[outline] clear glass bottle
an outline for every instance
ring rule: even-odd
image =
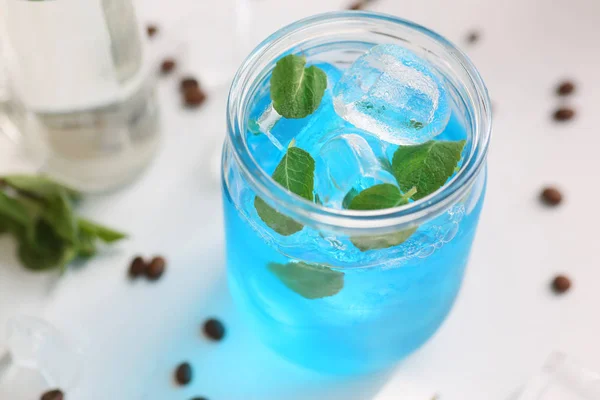
[[[116,188],[132,180],[150,161],[157,147],[159,135],[158,113],[153,91],[153,81],[151,71],[142,40],[142,29],[136,18],[131,0],[96,0],[83,2],[76,0],[46,1],[1,1],[0,25],[3,51],[2,61],[5,72],[5,88],[0,93],[0,129],[11,136],[19,138],[42,172],[83,191],[103,191]]]

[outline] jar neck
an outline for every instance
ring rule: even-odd
[[[282,29],[269,37],[256,48],[245,61],[234,78],[229,97],[227,118],[229,143],[232,147],[233,157],[238,164],[243,177],[257,195],[270,200],[280,211],[301,223],[319,229],[349,233],[360,232],[376,228],[380,232],[418,225],[442,213],[465,196],[484,165],[491,132],[490,101],[481,77],[466,55],[441,36],[420,26],[398,18],[374,13],[336,12],[319,15],[302,20]],[[429,62],[445,79],[449,87],[449,91],[463,118],[468,137],[466,153],[462,167],[449,183],[436,192],[401,208],[372,211],[358,211],[330,209],[300,198],[274,182],[269,175],[262,170],[252,155],[246,141],[246,126],[252,102],[260,85],[273,69],[278,58],[283,54],[303,52],[310,58],[336,48],[336,63],[349,64],[370,47],[383,43],[396,43],[414,52]]]

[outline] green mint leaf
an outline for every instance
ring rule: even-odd
[[[380,184],[364,190],[354,197],[348,208],[352,210],[376,210],[396,207],[407,204],[408,202],[417,192],[417,188],[411,188],[407,193],[402,194],[396,186],[389,184]],[[387,234],[366,236],[351,237],[350,240],[359,250],[363,251],[387,248],[401,244],[407,240],[418,228],[417,227]]]
[[[16,190],[26,192],[43,199],[50,197],[57,196],[59,191],[65,191],[69,200],[72,201],[77,201],[81,199],[81,194],[78,192],[66,186],[56,182],[51,179],[44,176],[34,175],[10,175],[2,178],[1,180],[9,186]]]
[[[77,256],[84,258],[90,258],[96,254],[96,241],[97,237],[95,232],[86,230],[84,229],[80,229],[79,232],[77,251]]]
[[[27,237],[19,237],[18,255],[21,262],[26,268],[39,271],[54,268],[64,263],[67,258],[66,256],[70,247],[57,233],[47,221],[40,218],[32,229],[33,230],[31,240]]]
[[[106,243],[112,243],[118,241],[127,237],[127,234],[123,233],[83,218],[78,218],[78,224],[80,232],[84,232],[88,235],[98,238]]]
[[[12,223],[19,224],[24,226],[29,224],[30,218],[26,208],[25,208],[21,202],[14,198],[9,196],[3,192],[0,191],[0,217],[5,221],[12,221]]]
[[[265,201],[258,197],[256,197],[254,201],[254,206],[259,216],[264,223],[276,232],[283,236],[289,236],[303,230],[303,225],[297,222],[291,218],[278,212],[266,203]]]
[[[289,119],[298,119],[303,118],[313,113],[319,106],[327,85],[327,76],[324,71],[314,65],[305,69],[306,61],[304,56],[289,55],[280,59],[274,68],[270,82],[270,91],[274,109],[282,116]]]
[[[359,192],[356,188],[352,188],[347,193],[342,201],[342,207],[345,209],[349,209],[351,203],[353,199],[357,196]]]
[[[340,292],[344,285],[344,272],[336,271],[326,266],[301,262],[291,262],[286,264],[272,263],[268,263],[268,268],[285,286],[306,299],[318,299],[333,296]]]
[[[362,237],[360,236],[350,238],[351,242],[360,250],[364,252],[365,251],[377,249],[382,249],[396,246],[403,243],[414,234],[418,227],[414,227],[408,229],[387,234],[367,236]]]
[[[77,241],[77,227],[75,215],[71,203],[65,190],[60,188],[56,194],[47,198],[47,203],[41,217],[51,224],[56,233],[68,242],[74,245]]]
[[[459,141],[430,141],[420,145],[399,147],[394,154],[392,162],[392,167],[400,188],[404,191],[408,190],[413,187],[417,187],[417,192],[413,198],[417,200],[427,196],[442,187],[453,174],[460,160],[466,142],[463,140]]]
[[[74,214],[72,208],[72,201],[79,199],[79,194],[73,190],[61,185],[50,179],[43,176],[17,175],[11,175],[2,178],[2,182],[14,190],[23,200],[28,199],[29,202],[37,201],[42,207],[41,217],[47,221],[59,235],[70,243],[75,244],[77,240],[77,228]]]
[[[399,188],[391,184],[379,184],[364,190],[354,197],[347,208],[353,210],[377,210],[397,207],[408,203],[409,199],[413,197],[417,192],[417,191],[414,187],[404,195],[400,192]]]
[[[274,172],[272,176],[275,181],[286,189],[299,196],[313,202],[315,160],[305,151],[295,147],[289,147],[286,153]],[[254,205],[260,218],[272,229],[283,236],[288,236],[302,230],[303,226],[289,217],[278,212],[270,206],[262,199],[258,197],[254,200]]]
[[[309,153],[296,147],[290,147],[285,155],[275,170],[272,176],[275,181],[288,190],[297,195],[313,202],[314,180],[315,162]]]

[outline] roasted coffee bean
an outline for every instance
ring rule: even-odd
[[[166,260],[162,257],[158,256],[153,258],[146,268],[146,275],[148,279],[153,280],[157,280],[161,278],[165,271],[166,267]]]
[[[366,6],[365,1],[358,0],[348,6],[348,10],[361,10]]]
[[[223,339],[226,333],[224,325],[218,320],[214,318],[210,318],[212,319],[207,320],[204,324],[203,330],[205,335],[212,340],[219,341]]]
[[[62,400],[65,398],[63,393],[61,390],[55,389],[56,390],[51,390],[45,393],[41,396],[41,400]]]
[[[198,107],[203,104],[206,100],[206,95],[201,89],[197,88],[192,88],[184,91],[184,101],[185,105],[189,108],[194,108]]]
[[[554,119],[561,122],[567,121],[573,119],[575,115],[575,111],[571,108],[564,107],[556,110],[553,115]]]
[[[192,379],[193,374],[192,373],[192,368],[190,364],[186,362],[184,362],[178,366],[175,372],[175,379],[178,384],[182,385],[186,385],[190,383]]]
[[[547,187],[542,190],[540,198],[546,204],[551,206],[555,206],[559,205],[562,201],[563,197],[561,192],[557,188],[553,187]]]
[[[133,278],[135,278],[142,275],[146,272],[147,265],[144,259],[140,256],[136,256],[132,261],[130,265],[129,272],[129,276]]]
[[[186,77],[181,80],[180,87],[181,91],[184,92],[188,90],[196,89],[200,89],[200,85],[197,79],[193,77]]]
[[[470,32],[469,32],[466,38],[467,43],[472,44],[474,44],[479,41],[479,40],[481,36],[479,32],[477,31],[472,31]]]
[[[576,88],[574,83],[570,81],[564,81],[558,85],[556,90],[557,94],[561,96],[565,96],[571,94],[575,91],[575,87]]]
[[[163,75],[166,75],[171,73],[176,67],[176,61],[172,59],[168,58],[163,61],[161,65],[161,71]]]
[[[563,275],[558,275],[553,279],[552,284],[552,290],[557,294],[562,294],[566,292],[570,289],[572,285],[571,280],[567,277]]]
[[[148,24],[146,27],[147,34],[150,38],[155,36],[158,32],[158,28],[156,25],[152,24]]]

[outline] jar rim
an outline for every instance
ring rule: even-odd
[[[256,47],[243,63],[234,78],[228,97],[227,114],[228,141],[232,148],[232,153],[240,168],[240,172],[257,195],[270,201],[279,211],[304,224],[334,231],[338,230],[363,232],[367,229],[397,228],[401,226],[414,226],[445,210],[466,195],[485,163],[491,134],[491,104],[487,90],[479,73],[466,54],[442,36],[418,24],[393,16],[379,13],[358,11],[339,11],[314,15],[291,24],[275,32]],[[474,111],[473,139],[470,154],[465,159],[461,168],[451,181],[435,192],[423,198],[398,208],[369,211],[341,210],[325,207],[302,198],[288,191],[273,180],[259,165],[251,154],[245,139],[245,123],[243,119],[245,111],[244,97],[239,95],[250,88],[254,83],[250,78],[255,67],[267,51],[291,36],[312,27],[332,23],[355,22],[362,21],[398,25],[427,37],[442,45],[460,64],[466,73],[474,91],[471,100]]]

